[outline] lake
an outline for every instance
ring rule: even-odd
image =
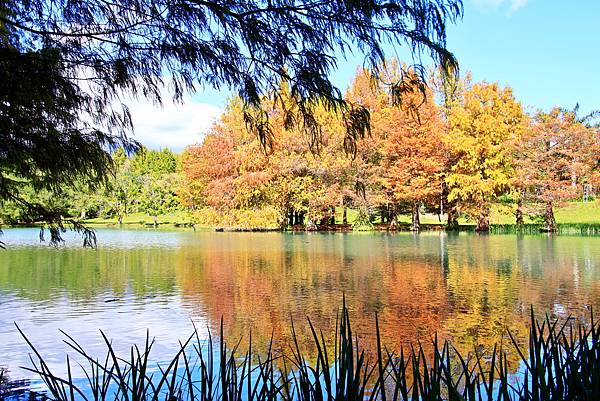
[[[590,307],[600,307],[600,237],[532,235],[479,235],[471,233],[449,234],[443,232],[407,233],[237,233],[98,229],[98,249],[81,249],[81,239],[69,232],[66,245],[55,248],[38,242],[38,229],[5,229],[2,238],[8,248],[0,252],[0,366],[8,367],[11,378],[33,378],[19,366],[29,366],[29,348],[14,326],[16,322],[58,374],[65,374],[64,361],[68,349],[59,330],[64,330],[92,354],[102,354],[104,347],[100,329],[113,341],[118,352],[125,352],[130,345],[142,343],[148,331],[156,340],[152,358],[157,361],[169,360],[178,348],[178,341],[186,339],[196,327],[205,340],[209,330],[216,336],[223,318],[223,334],[228,343],[245,345],[251,328],[254,352],[263,353],[272,335],[277,348],[285,350],[290,337],[290,319],[294,320],[301,347],[310,350],[312,342],[306,318],[318,328],[333,332],[344,293],[355,331],[367,348],[373,344],[375,313],[379,316],[383,342],[393,349],[419,340],[427,344],[435,333],[450,340],[461,351],[486,348],[506,338],[507,328],[520,341],[525,343],[531,305],[539,315],[547,313],[554,318],[588,319]]]

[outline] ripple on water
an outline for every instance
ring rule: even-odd
[[[384,341],[394,346],[420,339],[426,341],[436,332],[448,335],[461,348],[492,344],[508,325],[520,334],[527,322],[530,305],[559,317],[567,313],[581,314],[587,304],[600,308],[600,237],[485,236],[424,233],[420,235],[379,233],[338,235],[263,233],[206,233],[117,230],[98,230],[99,249],[83,251],[80,239],[69,233],[66,246],[56,249],[37,244],[37,229],[6,230],[2,239],[9,247],[0,253],[0,364],[8,365],[12,371],[28,365],[28,348],[12,323],[16,321],[57,372],[64,373],[64,358],[68,349],[59,330],[65,330],[94,355],[102,355],[105,349],[99,329],[112,339],[118,352],[126,352],[130,345],[143,343],[148,327],[155,338],[154,360],[170,359],[180,340],[192,333],[192,320],[205,338],[208,327],[217,333],[221,316],[225,323],[224,335],[229,343],[236,343],[252,324],[255,341],[268,341],[272,332],[282,338],[289,334],[290,317],[297,321],[296,330],[303,343],[311,341],[305,322],[308,316],[317,328],[332,329],[344,292],[358,334],[367,341],[372,341],[375,311],[379,314]]]

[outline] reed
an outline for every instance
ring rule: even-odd
[[[222,321],[219,340],[202,341],[196,332],[182,343],[169,363],[158,366],[150,362],[150,355],[154,342],[147,336],[143,348],[134,346],[126,357],[117,356],[109,339],[102,333],[107,351],[103,359],[93,358],[72,338],[66,334],[66,342],[83,363],[79,366],[85,373],[86,380],[75,381],[72,374],[74,362],[67,357],[67,377],[59,377],[53,374],[41,355],[23,333],[19,330],[32,349],[31,366],[27,369],[38,374],[48,388],[47,396],[52,400],[71,401],[76,399],[102,401],[174,400],[227,401],[319,401],[352,400],[413,401],[422,400],[483,401],[596,400],[600,399],[600,328],[591,312],[589,324],[575,324],[571,318],[562,323],[546,317],[537,320],[532,309],[528,348],[521,347],[509,331],[507,344],[495,347],[485,356],[475,349],[468,358],[460,354],[449,342],[433,339],[433,355],[427,354],[421,343],[395,351],[389,350],[381,342],[378,318],[375,316],[376,350],[363,350],[353,330],[345,303],[338,318],[333,342],[326,342],[324,334],[308,321],[316,349],[316,359],[301,353],[293,322],[291,328],[293,340],[288,351],[274,352],[272,339],[265,355],[253,355],[251,333],[248,349],[240,351],[237,344],[231,347],[224,341]],[[522,367],[515,374],[508,371],[507,352],[518,353]]]
[[[0,367],[0,395],[5,385],[7,384],[8,380],[8,376],[5,369],[6,368]]]
[[[5,367],[0,367],[0,400],[15,400],[13,401],[27,400],[44,399],[44,395],[33,392],[28,389],[30,382],[26,380],[12,380],[9,376],[8,371]]]
[[[519,226],[515,224],[492,224],[490,227],[490,232],[496,234],[538,234],[543,233],[544,225],[542,224],[526,224]],[[557,225],[557,234],[568,235],[596,235],[600,234],[600,224],[590,223],[564,223]],[[469,227],[474,231],[474,226]]]

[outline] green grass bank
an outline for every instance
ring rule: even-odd
[[[555,212],[556,220],[563,232],[584,232],[600,230],[600,200],[590,202],[574,202],[556,207]],[[192,213],[184,211],[159,215],[157,219],[158,228],[194,228],[200,230],[211,230],[223,227],[211,225],[199,224]],[[508,207],[497,206],[493,208],[490,220],[493,232],[510,232],[516,230],[514,211]],[[121,227],[133,228],[154,227],[154,217],[141,213],[127,214],[122,221]],[[424,229],[431,228],[440,228],[446,224],[446,216],[424,213],[421,216],[421,223]],[[85,223],[93,227],[119,227],[119,223],[116,217],[110,218],[97,218],[85,220]],[[523,232],[533,232],[538,230],[539,222],[527,216]],[[407,214],[402,214],[397,217],[400,229],[408,228],[411,222],[411,216]],[[463,217],[458,220],[462,229],[468,230],[474,228],[474,222]],[[357,218],[358,212],[352,209],[347,209],[347,220],[349,225],[353,225]],[[339,207],[336,211],[336,224],[343,224],[343,209]]]

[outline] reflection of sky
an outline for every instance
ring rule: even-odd
[[[112,229],[95,229],[98,248],[108,248],[131,249],[163,247],[164,248],[175,248],[179,246],[183,240],[189,237],[190,232],[177,231],[180,235],[164,235],[166,231],[151,229],[128,230]],[[40,228],[13,228],[3,230],[0,239],[7,247],[32,246],[49,246],[50,233],[46,230],[44,233],[45,242],[39,240]],[[81,247],[83,242],[82,236],[74,231],[68,230],[62,236],[65,241],[58,246],[58,248],[69,247]]]
[[[201,316],[191,316],[177,296],[163,296],[159,299],[153,298],[139,299],[128,293],[116,299],[110,294],[106,294],[94,300],[82,301],[70,301],[63,297],[54,301],[50,309],[46,302],[24,300],[8,294],[3,294],[1,298],[0,353],[2,357],[0,364],[7,364],[14,377],[30,376],[17,368],[24,366],[30,366],[29,355],[31,351],[12,323],[16,323],[34,345],[40,350],[51,370],[59,376],[66,377],[65,358],[67,351],[72,358],[74,352],[62,341],[68,339],[59,331],[62,330],[80,343],[89,355],[103,359],[106,354],[106,347],[100,332],[101,329],[112,342],[117,354],[127,357],[131,345],[143,346],[148,328],[151,339],[155,339],[150,359],[157,362],[168,360],[173,357],[180,341],[185,341],[193,332],[193,325],[197,328],[201,339],[207,338],[207,320]]]

